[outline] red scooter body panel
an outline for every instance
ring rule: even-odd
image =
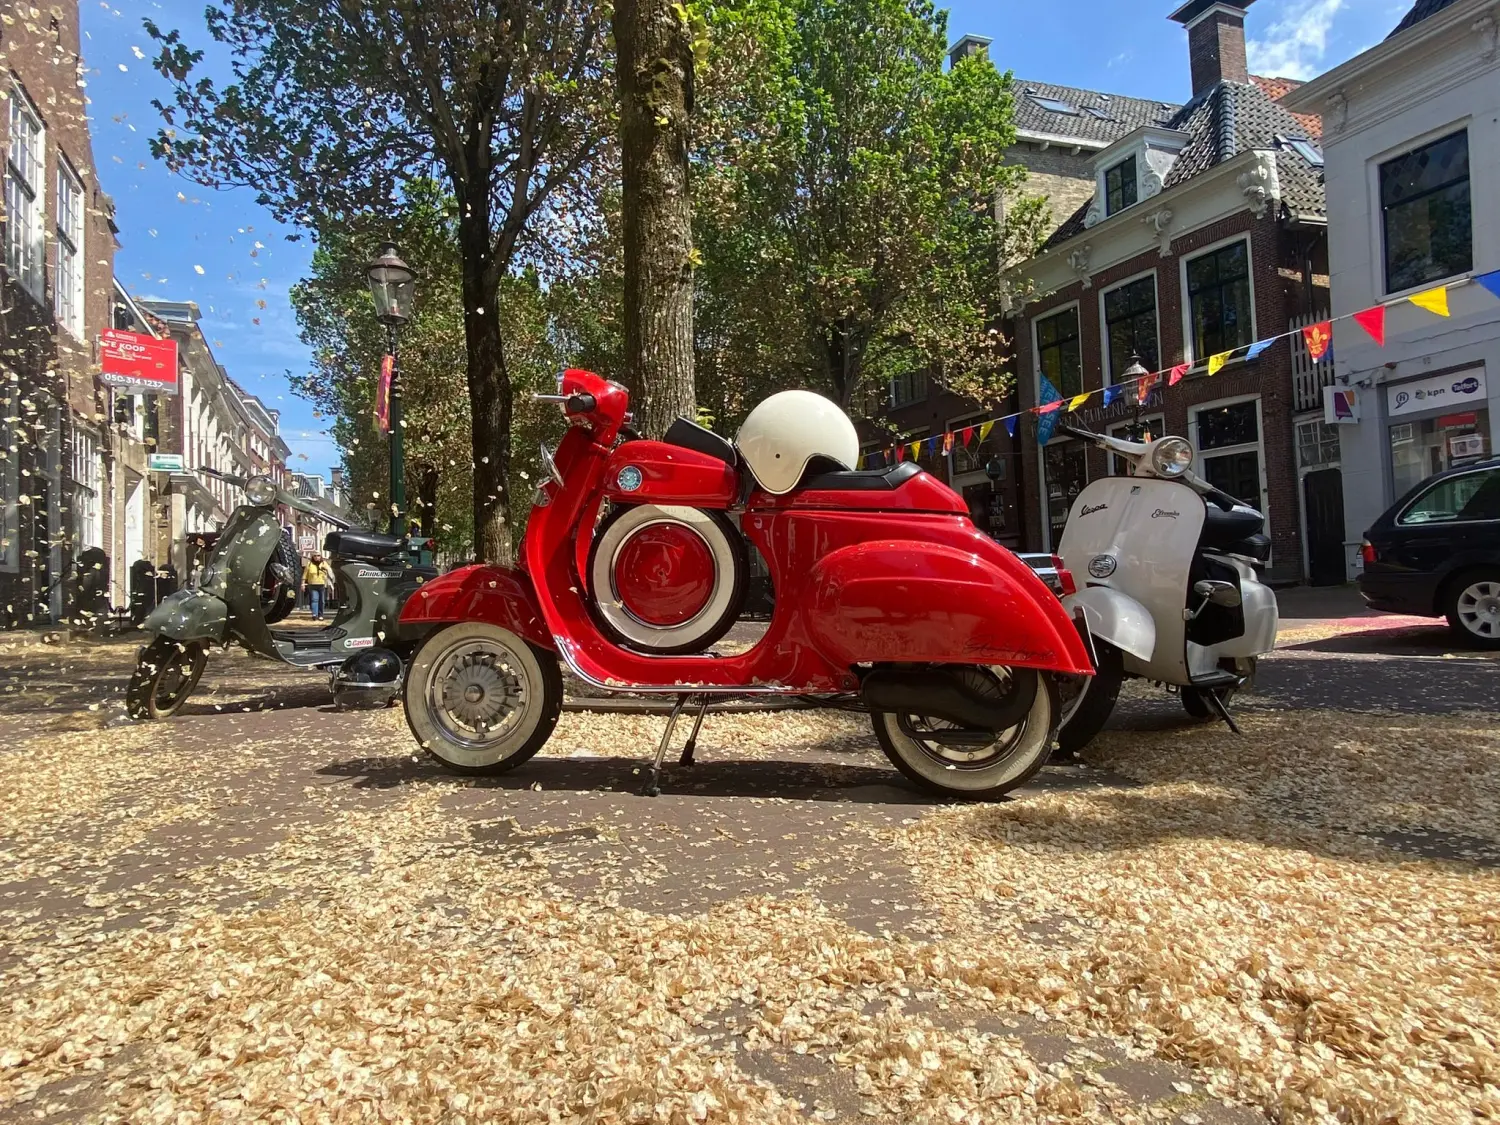
[[[605,470],[605,497],[616,503],[674,505],[718,509],[727,508],[737,498],[739,485],[736,469],[717,458],[682,447],[652,440],[633,440],[617,446],[612,452]],[[638,488],[628,491],[620,487],[619,474],[628,465],[640,470],[642,480]]]
[[[526,574],[512,569],[482,565],[473,565],[457,569],[423,584],[404,604],[400,617],[402,626],[461,621],[478,621],[502,627],[545,649],[553,650],[555,646],[539,607],[533,587]]]

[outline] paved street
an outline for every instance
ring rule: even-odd
[[[1111,728],[1079,763],[1056,763],[1014,799],[990,806],[941,806],[909,790],[880,755],[863,716],[832,711],[710,716],[695,767],[673,769],[660,799],[640,798],[638,767],[662,729],[656,715],[568,712],[543,756],[499,779],[456,778],[415,753],[398,710],[339,715],[329,707],[325,679],[218,654],[188,714],[159,726],[120,723],[117,710],[132,646],[6,648],[0,700],[0,929],[0,1121],[261,1119],[1098,1121],[1253,1122],[1267,1120],[1448,1120],[1496,1109],[1493,1027],[1499,1024],[1500,659],[1452,650],[1439,623],[1363,615],[1345,592],[1291,591],[1284,602],[1283,643],[1239,709],[1245,736],[1190,722],[1173,697],[1132,685]]]

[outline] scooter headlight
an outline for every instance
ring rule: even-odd
[[[276,485],[269,477],[261,476],[250,477],[246,483],[244,491],[249,504],[256,506],[270,506],[275,502],[277,493]]]
[[[1179,437],[1169,437],[1155,443],[1151,453],[1151,463],[1153,471],[1159,476],[1168,478],[1179,476],[1188,470],[1192,463],[1194,456],[1193,448],[1187,440]]]

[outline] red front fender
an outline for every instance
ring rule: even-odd
[[[402,628],[467,621],[479,621],[504,628],[547,650],[555,649],[528,576],[519,570],[485,565],[472,565],[460,568],[424,584],[407,599],[399,618]]]
[[[811,576],[805,626],[822,655],[836,666],[878,662],[987,664],[1030,667],[1072,674],[1093,674],[1094,670],[1081,638],[1055,595],[1018,559],[1014,565],[951,545],[912,541],[863,542],[833,552],[816,563]]]

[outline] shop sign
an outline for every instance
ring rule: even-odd
[[[1391,385],[1386,388],[1388,411],[1391,416],[1414,413],[1440,407],[1457,406],[1461,408],[1471,403],[1484,403],[1486,396],[1485,372],[1482,367],[1470,370]]]
[[[1323,388],[1324,406],[1324,421],[1326,425],[1343,424],[1358,424],[1360,420],[1360,406],[1357,389],[1353,388],[1328,386]]]
[[[303,535],[300,540],[300,550],[304,553],[312,553],[316,548],[316,535]]]
[[[1464,458],[1482,457],[1485,451],[1483,435],[1477,433],[1449,437],[1450,458],[1455,462]]]
[[[147,455],[147,467],[150,472],[185,472],[185,459],[182,454],[160,453],[153,453]]]
[[[161,339],[149,335],[107,328],[100,334],[101,382],[120,391],[173,396],[179,394],[178,350],[176,341],[170,338]]]
[[[1473,426],[1477,424],[1478,416],[1474,411],[1464,413],[1440,416],[1437,420],[1437,427],[1445,429],[1455,429]]]

